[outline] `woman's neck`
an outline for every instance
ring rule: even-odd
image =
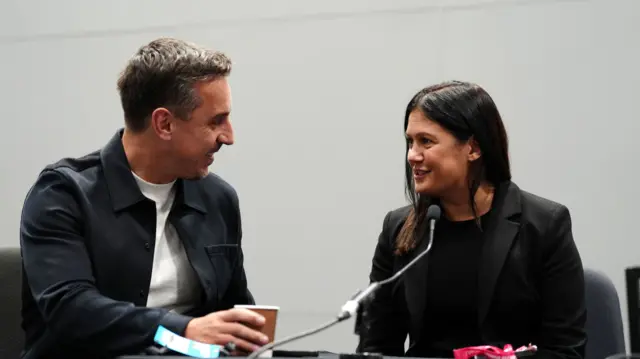
[[[440,203],[447,218],[451,221],[461,221],[470,220],[475,218],[469,199],[469,194],[467,189],[466,192],[457,196],[451,196],[440,198]],[[474,196],[474,200],[476,208],[476,215],[481,216],[487,213],[491,208],[494,196],[495,188],[489,184],[482,184],[479,187]]]

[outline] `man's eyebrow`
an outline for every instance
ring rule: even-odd
[[[214,121],[215,121],[224,119],[230,116],[230,112],[224,112],[222,113],[217,114],[210,119]]]

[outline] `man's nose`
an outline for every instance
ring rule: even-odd
[[[231,123],[227,123],[224,130],[220,136],[220,140],[223,144],[228,145],[232,145],[234,142],[234,132]]]

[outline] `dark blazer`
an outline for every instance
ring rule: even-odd
[[[572,235],[570,214],[565,206],[521,190],[511,181],[497,187],[490,216],[488,220],[478,272],[478,328],[484,344],[501,346],[511,343],[515,348],[531,343],[538,345],[538,358],[583,359],[586,340],[585,326],[586,314],[583,271],[582,263]],[[429,262],[428,255],[406,272],[404,277],[393,285],[380,288],[366,310],[357,352],[378,352],[387,355],[421,356],[422,329],[429,324],[423,321],[428,285],[426,278]],[[427,247],[427,239],[421,240],[415,250],[403,256],[394,255],[395,240],[411,208],[403,207],[390,212],[386,215],[373,259],[370,281],[379,281],[391,276]],[[404,345],[408,333],[410,340],[409,347],[405,354]]]
[[[195,312],[184,315],[157,308],[145,308],[152,271],[155,236],[155,204],[142,195],[132,174],[122,146],[120,129],[103,149],[77,159],[64,159],[47,167],[42,171],[26,197],[21,218],[20,237],[23,261],[23,327],[26,333],[26,344],[22,359],[57,358],[99,358],[139,352],[153,344],[153,337],[159,324],[182,335],[192,317],[231,307],[235,304],[253,304],[243,267],[242,234],[238,199],[233,188],[213,173],[200,180],[178,180],[176,198],[168,219],[175,227],[202,287],[200,302]]]

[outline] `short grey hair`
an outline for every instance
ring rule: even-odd
[[[124,113],[126,125],[133,131],[141,131],[147,128],[151,114],[157,107],[165,107],[181,119],[188,120],[192,112],[202,103],[194,88],[195,84],[202,81],[207,81],[230,75],[232,65],[231,60],[223,53],[210,50],[188,42],[173,38],[159,38],[139,48],[120,75],[117,84]]]

